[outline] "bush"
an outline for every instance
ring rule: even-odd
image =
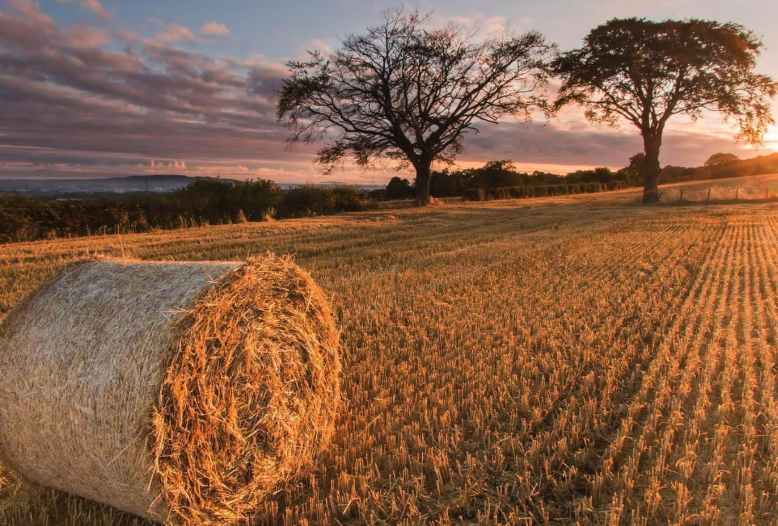
[[[485,191],[480,188],[472,188],[466,190],[463,197],[465,201],[484,201],[486,198]]]
[[[339,186],[332,189],[334,200],[334,209],[329,213],[335,213],[357,211],[364,210],[369,207],[368,195],[363,191],[355,187],[349,186]]]
[[[288,189],[284,193],[283,199],[279,207],[279,214],[283,217],[300,217],[321,215],[334,208],[335,199],[331,189],[312,185],[303,185]]]
[[[237,223],[268,220],[276,215],[280,217],[292,217],[328,214],[365,209],[369,203],[366,193],[352,187],[333,187],[302,186],[283,192],[272,181],[264,180],[233,182],[210,178],[198,180],[184,188],[169,194],[139,194],[99,196],[86,195],[82,198],[56,199],[14,195],[0,196],[0,243],[48,238],[132,232],[144,232],[155,229],[185,228],[199,225]]]
[[[273,181],[259,179],[255,181],[244,181],[236,182],[230,186],[225,196],[227,207],[233,221],[241,222],[250,221],[261,221],[265,219],[270,211],[278,206],[283,198],[282,192]]]
[[[486,192],[488,198],[493,199],[507,199],[509,196],[507,188],[501,188],[491,188]]]
[[[386,189],[376,189],[368,192],[368,198],[373,200],[380,201],[386,200]]]
[[[628,187],[626,181],[612,181],[607,184],[607,188],[609,191],[626,189]]]
[[[467,201],[483,201],[489,199],[499,200],[504,199],[517,199],[539,197],[560,196],[584,193],[597,193],[609,190],[626,188],[628,184],[624,181],[612,181],[606,184],[598,182],[571,184],[557,184],[526,186],[518,186],[486,189],[472,188],[465,191],[463,199]]]
[[[395,200],[410,199],[415,196],[415,190],[407,179],[402,179],[399,177],[393,177],[389,182],[386,187],[384,196],[386,200]]]
[[[285,191],[279,209],[279,217],[301,217],[325,215],[350,211],[359,211],[367,208],[367,194],[356,188],[347,186],[333,187],[324,187],[312,185],[301,185]]]

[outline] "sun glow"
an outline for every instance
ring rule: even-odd
[[[766,148],[774,150],[778,150],[778,126],[772,125],[768,130],[764,138],[764,144]]]

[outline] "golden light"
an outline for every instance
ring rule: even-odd
[[[778,126],[772,125],[769,129],[764,138],[764,143],[766,148],[774,150],[778,150]]]

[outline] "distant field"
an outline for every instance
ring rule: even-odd
[[[778,524],[778,205],[771,203],[645,207],[637,203],[639,190],[612,193],[528,200],[445,205],[427,210],[399,209],[324,218],[205,228],[145,235],[97,237],[0,246],[0,314],[73,258],[97,254],[168,260],[235,260],[268,251],[293,255],[331,295],[343,334],[345,404],[331,448],[316,473],[279,493],[256,523],[317,524],[516,524],[554,522],[590,524]],[[0,493],[0,525],[140,525],[144,522],[75,497],[21,488],[7,471]],[[778,189],[778,175],[759,180]]]

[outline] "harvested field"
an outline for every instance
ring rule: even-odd
[[[636,191],[609,194],[449,205],[426,210],[396,210],[266,224],[254,224],[122,237],[115,236],[0,246],[0,307],[3,311],[73,258],[96,254],[166,260],[239,260],[268,251],[292,255],[333,298],[334,311],[342,329],[343,399],[333,441],[317,471],[301,483],[284,488],[267,503],[256,524],[525,524],[549,522],[592,524],[778,524],[778,207],[770,203],[645,207],[635,203]],[[73,496],[20,487],[9,473],[0,492],[0,524],[141,525],[143,521]]]

